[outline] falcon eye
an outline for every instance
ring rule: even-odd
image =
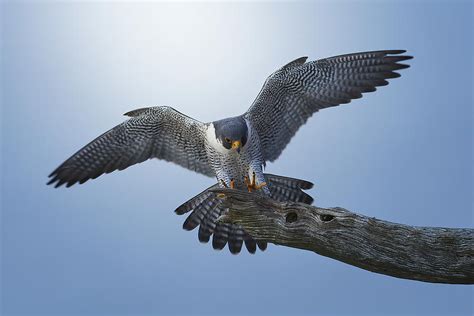
[[[227,143],[231,143],[231,140],[230,139],[226,137],[225,140]]]

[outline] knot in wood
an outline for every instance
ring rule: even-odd
[[[296,221],[297,221],[298,217],[296,213],[294,212],[289,212],[286,216],[286,222],[288,223],[292,223]]]

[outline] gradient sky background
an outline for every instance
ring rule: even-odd
[[[243,113],[253,101],[266,77],[285,63],[306,54],[312,59],[359,51],[383,49],[406,49],[415,57],[399,79],[353,103],[319,112],[302,128],[277,162],[268,165],[268,172],[306,179],[317,183],[311,192],[319,206],[340,206],[370,216],[411,225],[473,227],[473,5],[471,1],[329,2],[310,3],[178,4],[8,3],[1,2],[2,52],[1,164],[2,248],[2,314],[7,315],[181,315],[194,314],[277,315],[282,314],[381,315],[473,315],[473,287],[421,283],[374,274],[309,252],[270,245],[266,253],[232,255],[198,242],[196,233],[180,229],[185,218],[173,214],[174,208],[216,181],[156,159],[69,189],[54,189],[45,185],[49,172],[94,137],[124,120],[121,114],[137,107],[167,104],[199,120],[209,121]]]

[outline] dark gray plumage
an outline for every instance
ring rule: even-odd
[[[131,118],[100,136],[77,152],[51,173],[49,184],[69,186],[96,178],[102,174],[123,169],[151,158],[163,159],[208,176],[215,176],[219,182],[214,186],[233,186],[237,189],[257,189],[258,194],[266,194],[279,201],[290,201],[311,204],[313,199],[302,191],[312,187],[310,182],[263,173],[263,167],[267,161],[276,160],[300,127],[316,112],[321,109],[346,103],[361,97],[363,93],[376,91],[376,87],[387,85],[389,79],[401,76],[395,71],[409,67],[401,62],[413,58],[402,54],[403,50],[384,50],[344,55],[308,62],[306,57],[299,58],[289,63],[270,75],[249,110],[240,116],[207,123],[197,121],[169,107],[154,107],[138,109],[125,114]],[[199,226],[198,236],[200,241],[209,242],[212,235],[212,244],[215,249],[222,249],[227,244],[232,253],[239,253],[244,243],[249,252],[254,253],[258,247],[263,251],[266,247],[265,241],[255,241],[237,225],[218,223],[217,219],[225,210],[213,194],[206,190],[177,208],[176,213],[181,214],[192,211],[182,226],[189,231]],[[251,184],[249,179],[253,177],[256,181]]]
[[[248,127],[243,117],[241,116],[236,117],[228,118],[213,122],[214,127],[215,131],[215,137],[220,140],[223,145],[225,149],[231,149],[231,140],[237,140],[241,141],[243,147],[245,146],[248,136]]]
[[[394,71],[410,67],[399,62],[413,58],[411,56],[399,55],[405,52],[404,50],[386,50],[343,55],[319,60],[306,63],[307,56],[292,61],[275,72],[268,78],[253,104],[244,116],[253,122],[260,138],[264,158],[267,162],[276,160],[299,128],[303,125],[311,115],[321,109],[347,103],[354,99],[361,98],[363,93],[375,91],[377,86],[384,86],[388,84],[387,79],[396,78],[401,75]]]
[[[115,170],[122,170],[130,166],[144,161],[151,158],[157,158],[173,162],[186,168],[213,177],[214,172],[207,160],[207,156],[204,146],[204,124],[184,115],[170,107],[153,107],[135,110],[124,114],[132,118],[108,131],[100,136],[78,151],[49,175],[51,179],[47,184],[54,184],[58,187],[64,184],[68,187],[76,183],[83,183],[90,179],[94,179],[105,173],[109,173]]]

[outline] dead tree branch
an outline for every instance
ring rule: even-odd
[[[341,208],[323,208],[297,203],[281,203],[262,196],[237,190],[225,189],[217,189],[216,193],[224,194],[224,206],[230,209],[228,213],[222,216],[219,221],[238,223],[254,238],[280,245],[313,251],[317,253],[369,271],[400,278],[437,283],[474,284],[474,229],[439,228],[431,227],[417,227],[389,222],[354,213]]]

